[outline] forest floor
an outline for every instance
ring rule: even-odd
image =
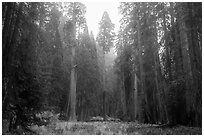
[[[202,128],[193,127],[179,126],[171,127],[173,128],[167,127],[163,128],[153,124],[140,124],[136,122],[100,122],[71,122],[59,121],[55,121],[45,126],[41,126],[33,125],[29,128],[36,133],[34,134],[43,135],[201,135],[202,133]],[[12,134],[10,133],[4,129],[5,125],[3,125],[3,134]],[[32,134],[30,133],[26,133],[24,132],[20,134]]]

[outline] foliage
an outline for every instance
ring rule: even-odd
[[[100,22],[99,33],[95,41],[93,34],[89,32],[85,17],[86,7],[84,4],[77,2],[60,3],[40,2],[2,2],[2,106],[3,122],[7,122],[10,132],[14,134],[21,134],[28,131],[29,125],[35,123],[35,114],[46,110],[54,111],[60,114],[63,120],[67,118],[71,115],[72,94],[71,89],[73,66],[75,71],[76,85],[76,112],[77,120],[84,121],[88,120],[92,116],[117,117],[125,121],[140,121],[141,123],[162,124],[166,124],[167,128],[159,127],[154,127],[149,128],[147,124],[127,123],[76,123],[62,127],[70,130],[62,129],[56,125],[64,125],[65,122],[51,123],[46,127],[37,127],[42,134],[73,134],[79,128],[82,134],[166,134],[183,134],[189,130],[194,134],[198,133],[201,134],[199,130],[181,126],[170,128],[167,126],[175,126],[180,124],[194,126],[202,126],[202,83],[202,51],[202,18],[201,14],[202,8],[202,3],[176,3],[162,2],[146,3],[122,2],[119,7],[122,17],[120,21],[120,29],[115,41],[114,25],[111,21],[107,12],[104,13]],[[117,57],[113,67],[110,60],[106,62],[105,60],[111,59],[104,55],[112,50],[114,45],[117,53]],[[116,132],[116,128],[122,127],[121,132]],[[74,47],[77,54],[72,53]],[[84,125],[88,129],[81,129]],[[106,127],[99,129],[100,126]]]
[[[195,42],[199,37],[200,29],[191,29],[196,32],[192,31],[186,34],[183,30],[186,28],[198,28],[193,26],[193,24],[189,25],[189,19],[199,20],[201,14],[197,12],[197,16],[192,16],[194,12],[199,10],[199,4],[191,3],[139,3],[129,2],[127,3],[123,2],[120,6],[120,12],[122,15],[120,31],[119,31],[116,48],[118,56],[116,60],[116,72],[124,84],[125,88],[121,91],[125,93],[126,97],[132,103],[126,102],[127,111],[130,111],[127,113],[130,117],[135,113],[128,110],[131,104],[134,104],[135,99],[128,98],[129,94],[134,94],[134,90],[130,88],[134,86],[133,74],[139,75],[138,88],[138,102],[137,106],[139,110],[139,118],[135,117],[142,122],[155,123],[160,122],[164,123],[167,122],[175,124],[198,124],[200,120],[195,120],[189,112],[190,105],[189,102],[190,97],[194,103],[200,104],[200,99],[192,99],[191,97],[200,94],[199,88],[195,89],[193,93],[189,85],[193,84],[190,79],[192,79],[196,74],[192,72],[200,73],[199,64],[200,54],[198,50],[201,45]],[[185,122],[189,118],[193,118],[195,122]],[[194,50],[196,54],[192,54],[191,49],[193,50],[192,45],[194,45]],[[195,108],[193,114],[200,115]],[[200,87],[202,85],[197,81],[196,87]],[[194,58],[198,58],[197,63],[191,60]],[[190,72],[193,75],[186,75]],[[199,77],[193,79],[198,79],[201,75],[197,76]],[[198,33],[195,37],[194,33]],[[191,67],[193,63],[195,67]]]
[[[97,35],[96,41],[97,41],[99,46],[103,47],[103,52],[106,53],[110,51],[110,47],[113,46],[113,42],[115,34],[113,31],[114,29],[114,24],[112,24],[112,23],[107,12],[104,12],[101,20],[99,24],[100,25],[99,30],[98,37]]]
[[[90,35],[88,33],[88,28],[86,27],[85,31],[80,36],[81,41],[79,46],[77,48],[76,53],[77,61],[76,61],[78,65],[77,68],[77,85],[78,111],[78,119],[82,120],[86,120],[89,116],[93,115],[97,115],[99,113],[98,110],[100,107],[100,105],[97,99],[98,97],[99,99],[100,90],[101,82],[100,84],[100,79],[97,56],[95,39]]]

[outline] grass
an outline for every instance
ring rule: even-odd
[[[45,126],[40,126],[34,125],[30,127],[36,134],[41,135],[139,135],[190,135],[201,135],[202,133],[202,128],[181,126],[181,125],[170,128],[166,127],[167,128],[162,128],[157,125],[153,124],[140,124],[136,122],[73,122],[59,121],[60,120],[53,122]],[[8,122],[7,125],[5,121],[4,121],[2,126],[3,134],[12,134],[7,131],[6,126],[8,126]],[[30,134],[28,133],[24,133],[20,132],[23,134]]]

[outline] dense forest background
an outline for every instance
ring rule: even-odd
[[[202,126],[202,3],[182,3],[171,3],[167,2],[163,3],[146,3],[124,2],[120,3],[119,11],[122,17],[120,21],[120,31],[117,33],[113,32],[114,26],[111,21],[107,12],[104,13],[100,23],[99,33],[96,38],[88,29],[85,16],[86,10],[86,6],[80,2],[57,3],[13,2],[2,2],[2,9],[2,111],[3,119],[11,119],[10,126],[10,130],[16,129],[19,123],[30,123],[29,118],[36,113],[43,111],[51,111],[54,113],[60,113],[61,119],[72,121],[86,121],[95,116],[101,116],[105,120],[109,117],[118,118],[123,121],[138,121],[142,123],[168,124],[173,125],[179,124],[191,126]],[[114,57],[110,55],[109,52],[114,53]],[[15,115],[15,119],[12,125],[12,121]]]

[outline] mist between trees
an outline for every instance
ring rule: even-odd
[[[118,33],[114,32],[114,25],[111,21],[107,12],[104,13],[99,24],[99,32],[95,40],[93,33],[88,30],[85,16],[86,10],[86,5],[78,2],[58,3],[12,2],[2,2],[2,9],[2,109],[3,119],[10,119],[10,130],[16,129],[18,125],[24,123],[25,128],[30,121],[28,120],[35,114],[44,111],[53,111],[53,113],[60,113],[61,119],[68,121],[89,121],[92,117],[101,116],[105,121],[110,117],[124,121],[138,121],[141,123],[164,124],[175,125],[179,124],[191,126],[202,126],[202,10],[202,3],[182,3],[158,3],[154,2],[148,3],[129,2],[125,3],[120,3],[119,11],[122,16],[120,22],[120,29]],[[113,59],[113,55],[108,56],[113,47],[117,55]],[[12,122],[14,115],[16,119]]]

